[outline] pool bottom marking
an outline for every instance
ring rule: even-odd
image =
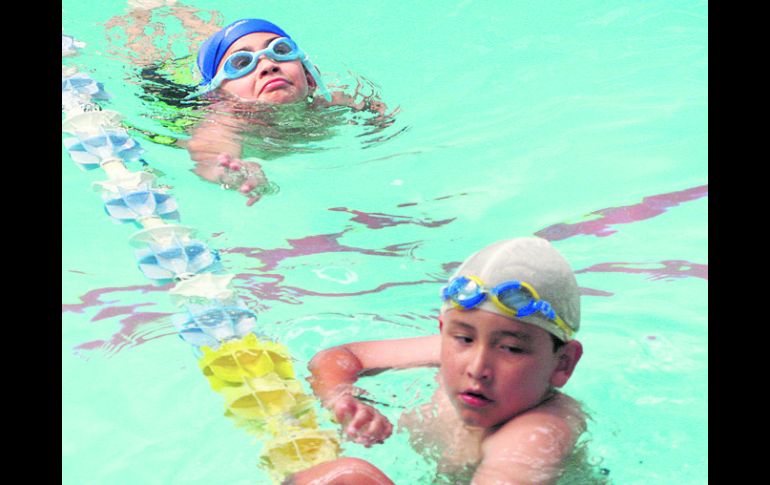
[[[645,197],[640,203],[627,206],[611,207],[592,212],[586,217],[590,220],[573,223],[562,223],[551,225],[533,234],[551,241],[557,241],[580,235],[593,235],[597,237],[607,237],[618,231],[612,227],[616,225],[627,224],[649,219],[663,214],[669,209],[683,203],[699,199],[708,196],[708,185],[703,185],[684,190]]]
[[[404,224],[411,224],[431,228],[440,227],[450,223],[457,219],[453,218],[435,221],[427,220],[422,220],[407,216],[379,213],[369,213],[343,207],[328,208],[329,211],[346,212],[353,215],[351,220],[365,226],[370,229],[379,229]]]

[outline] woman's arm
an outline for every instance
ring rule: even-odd
[[[345,106],[359,112],[364,111],[376,114],[376,116],[366,121],[365,124],[378,126],[381,129],[391,125],[394,121],[394,116],[401,110],[397,107],[391,112],[387,114],[387,106],[373,93],[366,95],[362,93],[363,86],[359,80],[352,95],[342,91],[331,91],[332,99],[330,102],[320,98],[313,99],[316,105],[329,106]]]
[[[242,134],[243,127],[238,126],[239,121],[233,116],[228,116],[211,112],[200,124],[193,129],[190,139],[182,143],[188,151],[191,159],[195,162],[194,173],[207,180],[217,183],[225,184],[248,197],[247,205],[251,205],[257,201],[261,195],[252,193],[253,189],[267,184],[267,179],[260,165],[255,162],[241,160],[242,150]]]
[[[197,165],[216,165],[217,157],[221,154],[225,154],[233,158],[239,159],[242,154],[242,136],[243,128],[238,125],[235,117],[217,113],[210,113],[192,130],[191,137],[185,144],[191,158]],[[205,177],[214,182],[216,179]]]

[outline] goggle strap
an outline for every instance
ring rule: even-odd
[[[555,315],[555,318],[553,318],[554,323],[564,332],[566,341],[570,341],[572,334],[575,332],[557,315]]]
[[[303,56],[301,60],[302,64],[307,70],[314,79],[316,83],[316,89],[323,95],[327,102],[331,102],[333,98],[332,97],[325,85],[318,70],[315,67],[310,60],[309,56],[303,51],[297,47],[298,50],[301,54]]]
[[[535,300],[539,301],[541,300],[539,295],[537,291],[529,284],[525,282],[518,281],[520,287],[525,288],[531,295]]]

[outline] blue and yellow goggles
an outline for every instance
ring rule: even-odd
[[[538,312],[542,314],[564,331],[568,339],[574,332],[564,320],[559,317],[548,302],[540,298],[537,292],[530,284],[517,280],[506,281],[489,290],[480,278],[472,276],[461,276],[452,279],[441,291],[442,301],[450,301],[454,307],[463,310],[469,310],[479,305],[488,298],[499,310],[510,317],[525,317]]]
[[[279,62],[293,61],[299,59],[304,67],[310,74],[316,82],[317,88],[327,101],[331,101],[332,97],[326,88],[318,71],[310,61],[306,53],[300,49],[294,41],[287,37],[280,37],[271,41],[266,48],[255,52],[245,51],[239,51],[232,54],[224,61],[222,68],[211,81],[200,91],[189,97],[194,97],[215,90],[226,80],[238,79],[247,75],[255,70],[259,62],[259,58],[263,56]]]

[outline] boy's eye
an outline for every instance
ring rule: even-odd
[[[467,336],[461,335],[457,335],[454,337],[458,342],[468,344],[466,343],[470,343],[474,340],[472,338]]]
[[[519,354],[524,352],[525,351],[521,348],[513,346],[502,346],[501,348],[507,352],[510,353],[515,354]]]

